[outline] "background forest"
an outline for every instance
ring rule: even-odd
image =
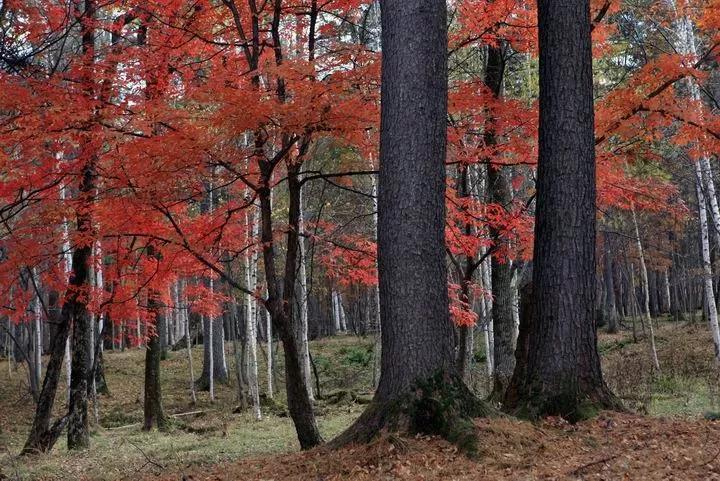
[[[571,162],[541,181],[536,168],[552,124],[541,125],[542,29],[536,2],[516,0],[453,0],[432,4],[448,39],[407,21],[409,39],[420,39],[411,67],[435,66],[432,48],[447,56],[447,72],[434,80],[448,87],[444,175],[444,249],[435,249],[447,274],[450,326],[426,332],[427,323],[382,325],[380,288],[402,297],[418,280],[446,281],[412,267],[430,265],[428,253],[399,224],[433,205],[432,173],[419,157],[387,185],[415,184],[416,190],[380,204],[381,82],[389,72],[381,43],[396,33],[376,1],[361,0],[0,0],[0,479],[204,479],[306,479],[309,471],[324,479],[460,479],[477,468],[452,424],[405,438],[385,433],[364,447],[252,458],[366,439],[361,427],[389,424],[378,403],[410,389],[404,376],[431,357],[426,346],[452,350],[452,409],[464,411],[466,396],[482,399],[482,415],[515,406],[537,424],[501,417],[474,421],[486,479],[560,477],[606,479],[665,479],[671,466],[690,480],[718,477],[719,395],[720,206],[716,187],[720,146],[720,0],[593,0],[590,4],[592,102],[597,186],[569,204],[596,206],[590,336],[592,355],[600,357],[598,405],[559,409],[517,402],[529,393],[512,378],[525,368],[521,352],[538,351],[520,328],[537,300],[528,288],[537,264],[536,216],[541,185],[574,186],[578,172]],[[419,79],[406,71],[382,87],[395,93],[395,117],[383,115],[383,132],[405,131],[406,159],[431,135],[416,112],[434,111],[401,88]],[[378,239],[383,236],[403,274],[399,283],[378,283]],[[406,315],[433,317],[434,299],[415,292],[417,303]],[[577,258],[557,256],[557,278],[572,277]],[[584,335],[579,328],[553,342],[569,358],[565,340]],[[397,207],[396,230],[390,220],[377,215],[389,203]],[[562,225],[582,225],[569,206]],[[553,36],[575,46],[573,28]],[[621,412],[595,414],[608,406]],[[455,444],[424,435],[439,434]]]

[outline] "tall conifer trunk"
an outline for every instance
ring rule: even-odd
[[[447,47],[446,4],[444,0],[385,0],[381,2],[383,51],[382,66],[382,95],[378,225],[378,257],[382,343],[381,376],[373,402],[353,426],[335,440],[334,445],[370,440],[383,427],[440,434],[457,441],[474,439],[474,429],[464,430],[459,420],[480,413],[480,407],[457,373],[454,359],[453,328],[449,316],[445,251],[445,163],[447,107]]]
[[[605,385],[600,366],[595,326],[595,302],[596,184],[590,4],[589,0],[566,1],[538,0],[540,60],[540,104],[539,149],[533,283],[534,307],[529,335],[527,364],[522,375],[513,378],[512,396],[505,396],[508,407],[528,416],[560,415],[572,420],[591,414],[589,408],[619,407],[619,403]]]

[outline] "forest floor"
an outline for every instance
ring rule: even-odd
[[[264,398],[263,419],[256,422],[249,413],[234,414],[236,392],[232,384],[218,386],[216,403],[210,403],[207,393],[200,393],[197,405],[189,404],[187,362],[184,351],[172,352],[163,365],[163,395],[167,414],[200,413],[174,417],[169,433],[141,432],[143,351],[106,352],[106,373],[111,395],[99,397],[99,423],[93,425],[92,448],[80,453],[69,453],[62,438],[52,454],[26,459],[17,457],[32,420],[33,403],[27,392],[24,369],[10,373],[6,362],[0,362],[0,480],[78,480],[109,481],[128,479],[180,480],[185,473],[188,479],[224,481],[245,480],[418,480],[655,479],[720,480],[720,422],[713,421],[720,410],[720,392],[710,336],[705,326],[660,322],[657,338],[662,374],[652,375],[647,341],[642,338],[635,344],[629,329],[614,335],[601,334],[600,343],[604,370],[610,386],[624,399],[632,414],[602,413],[598,418],[574,425],[552,418],[536,424],[505,418],[477,421],[480,443],[478,460],[469,460],[444,441],[424,437],[407,439],[386,435],[369,445],[332,452],[320,448],[307,453],[298,453],[293,427],[284,409],[281,374],[276,381],[276,400]],[[316,404],[321,431],[327,440],[344,429],[361,413],[372,383],[372,340],[349,335],[313,342],[312,350],[325,400]],[[484,352],[478,352],[474,383],[482,395]],[[200,371],[202,348],[194,349],[195,370]],[[260,367],[263,392],[267,381],[264,357]],[[62,385],[57,406],[63,410],[65,397]],[[233,358],[228,354],[228,365],[232,374]],[[282,373],[282,361],[278,358],[277,373]]]

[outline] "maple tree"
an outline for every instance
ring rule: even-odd
[[[223,332],[223,319],[237,303],[254,304],[271,318],[271,329],[283,343],[288,408],[304,449],[322,442],[313,411],[308,338],[308,298],[342,291],[351,302],[370,298],[368,310],[380,310],[373,297],[378,285],[375,198],[380,130],[380,53],[377,4],[362,0],[281,0],[45,1],[4,0],[0,4],[0,211],[2,255],[0,266],[1,313],[17,326],[40,321],[53,326],[44,378],[33,374],[38,411],[25,451],[48,451],[69,422],[70,446],[84,447],[88,439],[88,394],[101,361],[97,346],[112,329],[111,342],[147,346],[148,386],[159,387],[159,357],[169,312],[187,302],[191,313]],[[598,222],[603,233],[597,247],[608,267],[598,262],[598,274],[607,282],[619,265],[632,268],[617,283],[633,283],[641,257],[648,259],[649,281],[664,274],[679,319],[685,257],[700,258],[690,231],[697,201],[717,230],[710,162],[720,143],[720,124],[711,87],[720,43],[717,1],[629,2],[590,1],[595,77],[595,138]],[[445,261],[449,269],[447,310],[454,321],[452,355],[462,378],[474,361],[474,333],[485,332],[496,400],[501,400],[513,371],[519,285],[533,256],[538,117],[535,70],[538,52],[536,2],[464,0],[449,4],[447,52],[449,60],[445,208]],[[69,415],[51,422],[68,337],[72,350]],[[667,40],[685,17],[698,41],[694,53]],[[148,423],[163,421],[161,391],[146,390]],[[711,251],[718,241],[709,229],[702,279],[713,290]],[[701,165],[699,179],[689,191],[683,180],[695,164]],[[647,310],[659,303],[657,289],[647,288]],[[170,295],[174,287],[188,279],[183,300]],[[605,309],[618,310],[617,304],[606,297]],[[700,94],[687,94],[693,84]]]

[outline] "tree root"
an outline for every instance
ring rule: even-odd
[[[339,448],[350,444],[367,443],[374,439],[384,430],[398,433],[435,435],[442,437],[457,446],[462,452],[471,457],[477,455],[477,431],[473,422],[474,418],[498,415],[497,411],[488,404],[475,397],[458,376],[444,373],[439,373],[426,380],[418,382],[410,391],[394,399],[384,400],[378,395],[355,423],[327,445],[331,448]]]

